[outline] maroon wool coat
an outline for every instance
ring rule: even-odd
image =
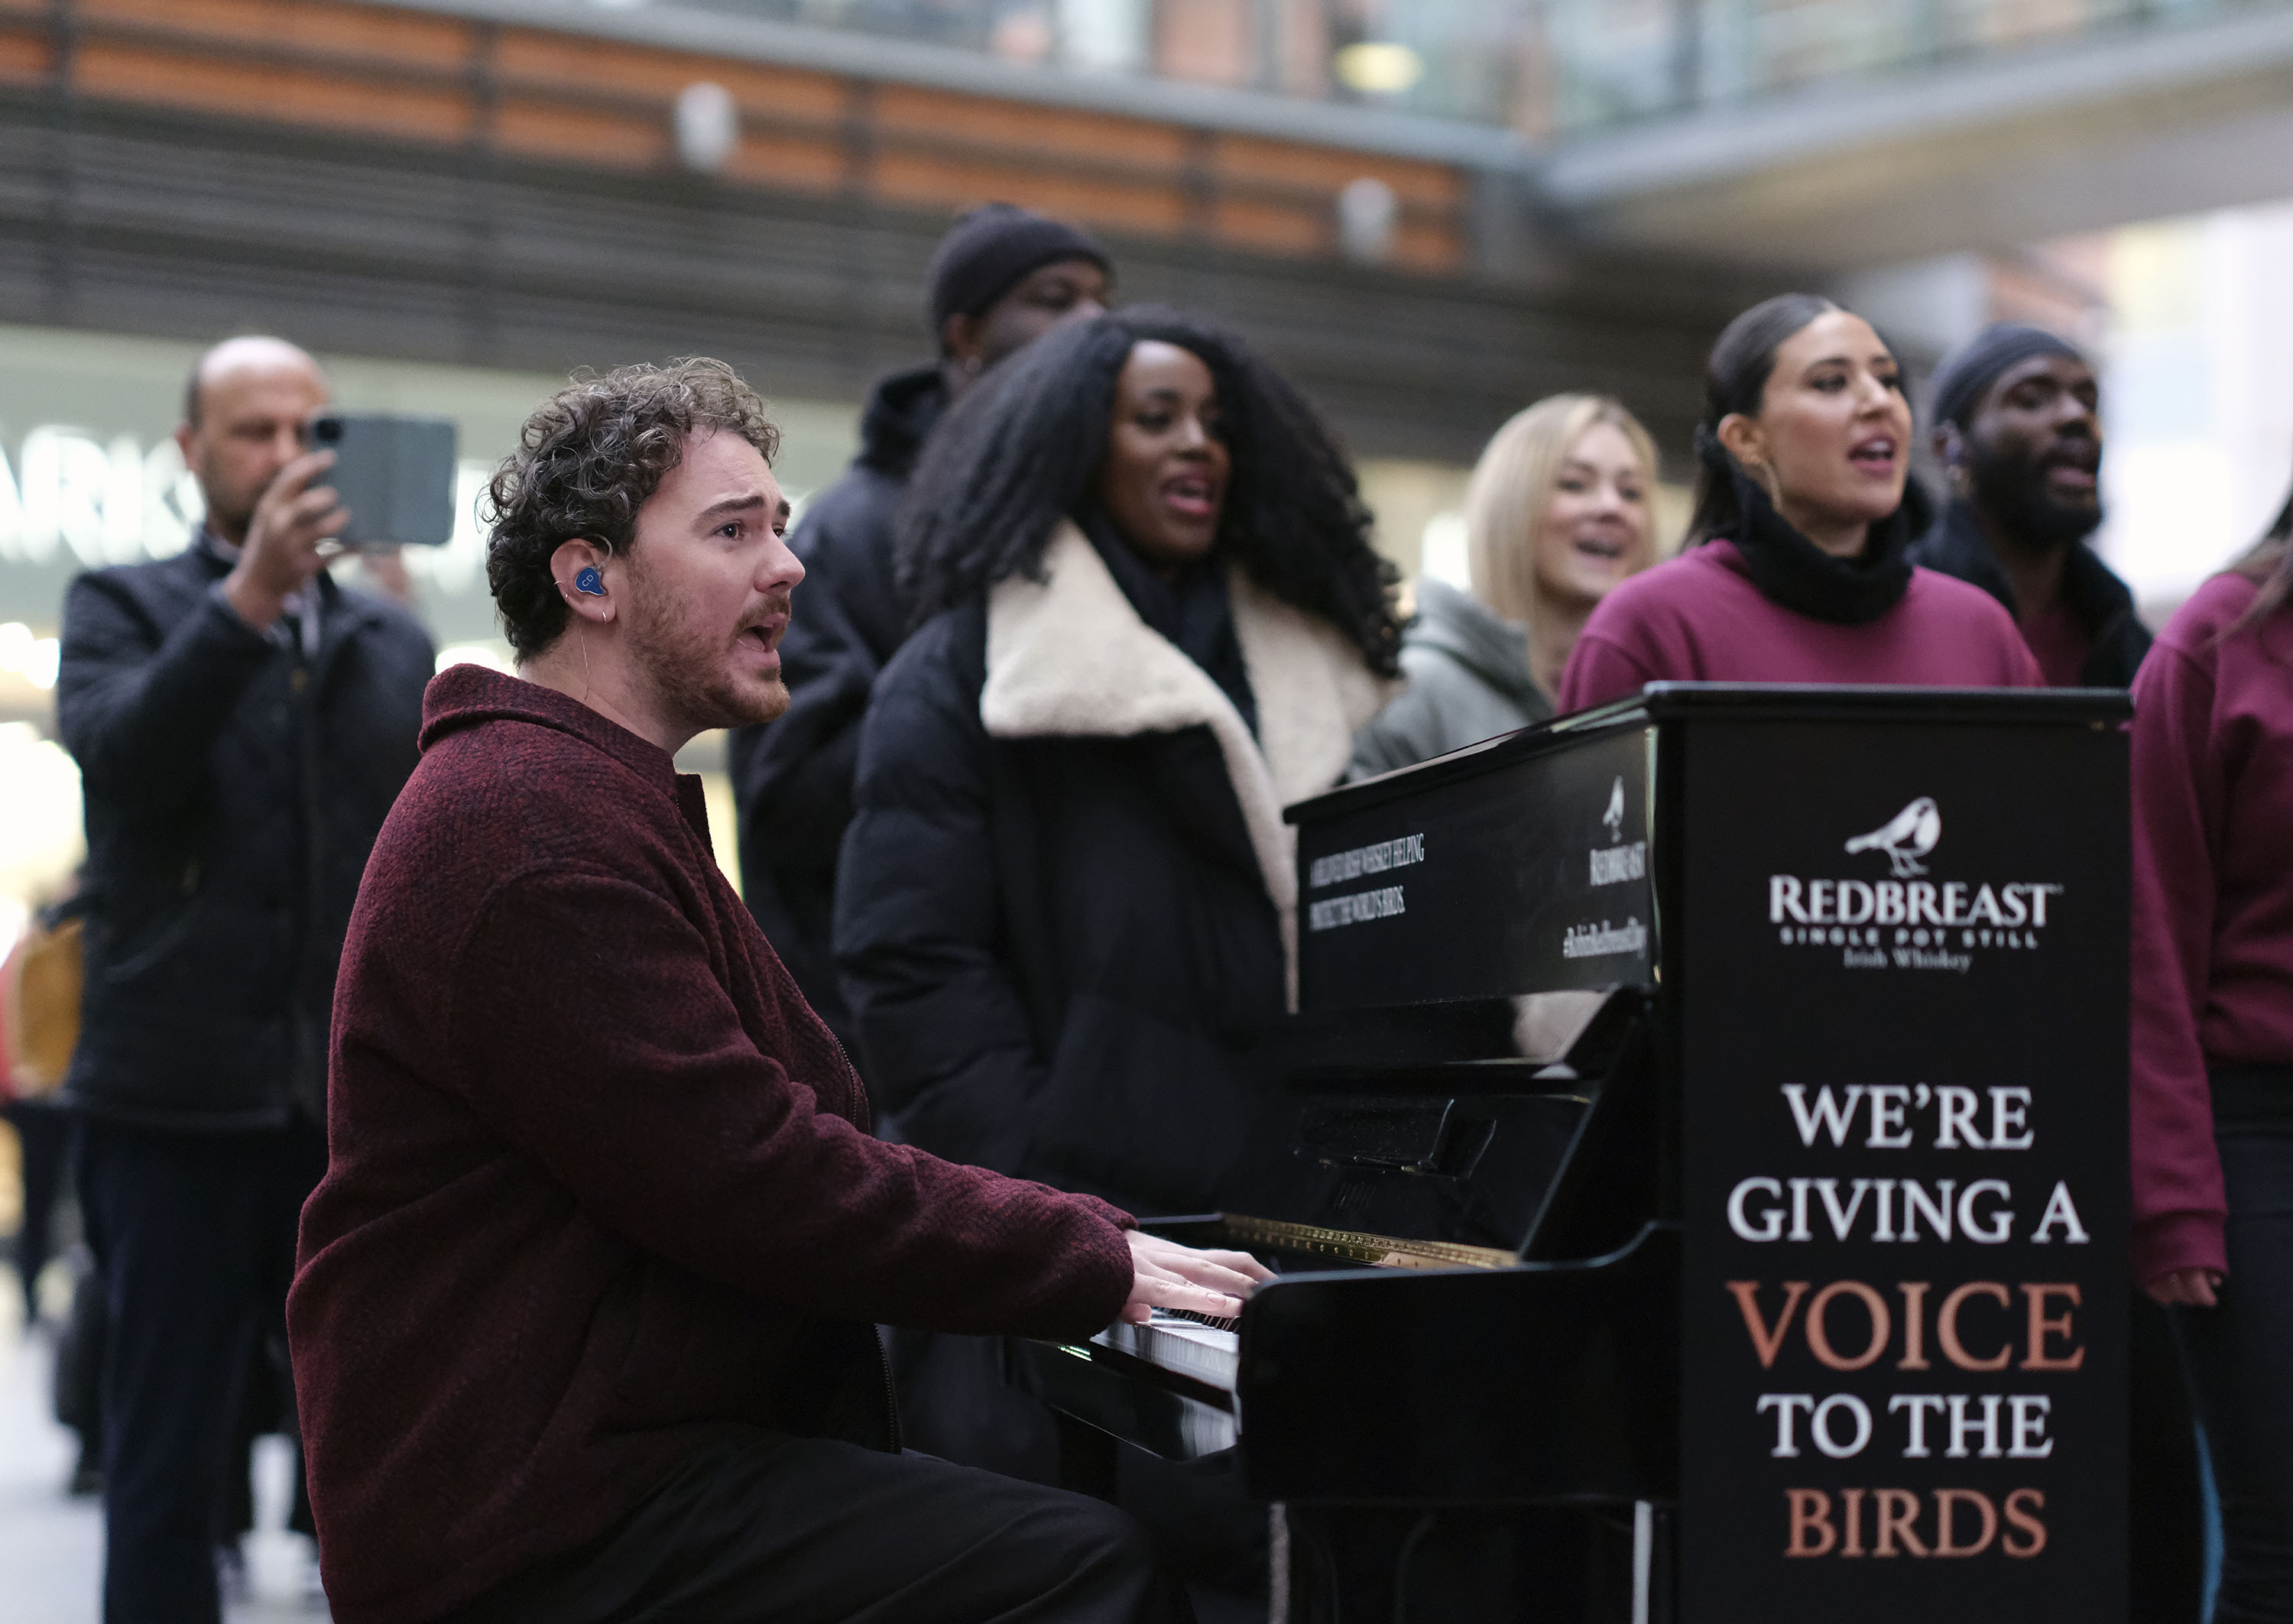
[[[676,776],[668,755],[563,694],[466,665],[429,684],[419,764],[377,843],[351,924],[334,1010],[328,1172],[305,1208],[288,1317],[306,1458],[329,1598],[339,1624],[407,1624],[447,1612],[532,1563],[575,1547],[629,1511],[714,1426],[738,1422],[813,1431],[825,1387],[860,1386],[882,1403],[869,1321],[968,1333],[1085,1335],[1119,1313],[1132,1277],[1122,1214],[1101,1202],[945,1162],[869,1136],[863,1089],[713,860],[698,780]]]

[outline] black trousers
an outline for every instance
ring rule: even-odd
[[[2129,1313],[2129,1624],[2200,1624],[2205,1575],[2203,1500],[2193,1401],[2168,1312],[2136,1288]]]
[[[53,1219],[65,1186],[65,1173],[73,1129],[73,1113],[67,1108],[45,1100],[26,1100],[9,1103],[0,1112],[18,1133],[21,1151],[22,1218],[16,1246],[16,1264],[25,1300],[25,1322],[28,1325],[39,1318],[36,1282],[53,1253]]]
[[[2216,1136],[2227,1187],[2227,1277],[2216,1308],[2177,1310],[2221,1501],[2224,1544],[2215,1624],[2281,1624],[2293,1620],[2293,1068],[2277,1067],[2215,1075]]]
[[[282,1334],[301,1206],[325,1169],[324,1135],[313,1127],[215,1135],[154,1131],[89,1117],[82,1122],[77,1176],[109,1309],[102,1386],[107,1541],[104,1592],[105,1624],[215,1624],[220,1613],[215,1568],[218,1507],[246,1371],[258,1337]]]
[[[921,1451],[963,1465],[1045,1485],[1058,1483],[1061,1466],[1057,1423],[1049,1408],[1006,1378],[998,1339],[895,1330],[893,1337],[903,1437]],[[1191,1588],[1196,1611],[1202,1617],[1266,1617],[1268,1521],[1267,1508],[1243,1493],[1238,1465],[1231,1451],[1188,1463],[1167,1461],[1127,1445],[1118,1450],[1114,1499],[1150,1530],[1171,1567]]]
[[[1097,1500],[912,1454],[890,1455],[847,1443],[732,1427],[697,1451],[620,1524],[585,1548],[529,1571],[458,1611],[446,1624],[1192,1624],[1183,1589],[1163,1575],[1150,1537],[1126,1514]]]

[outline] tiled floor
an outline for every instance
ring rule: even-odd
[[[0,1616],[12,1624],[97,1624],[102,1541],[101,1511],[98,1499],[68,1498],[63,1486],[77,1453],[73,1435],[53,1422],[49,1408],[50,1341],[45,1333],[26,1334],[15,1313],[12,1281],[0,1315]],[[227,1624],[327,1624],[323,1605],[238,1601],[226,1607]]]

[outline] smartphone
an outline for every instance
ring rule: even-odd
[[[455,528],[454,498],[457,472],[457,429],[450,418],[326,409],[312,416],[307,434],[310,448],[334,450],[336,461],[319,480],[336,490],[351,518],[338,539],[345,546],[443,545],[451,539]]]

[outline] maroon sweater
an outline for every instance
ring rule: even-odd
[[[676,776],[668,755],[560,693],[465,665],[430,683],[419,764],[376,844],[352,921],[335,1003],[328,1175],[305,1208],[289,1323],[311,1487],[333,1614],[344,1624],[398,1624],[439,1615],[527,1565],[579,1545],[629,1510],[698,1441],[725,1422],[788,1425],[795,1359],[812,1360],[821,1321],[895,1322],[951,1331],[1071,1336],[1096,1331],[1119,1313],[1132,1277],[1122,1215],[1101,1202],[964,1168],[870,1137],[862,1084],[783,970],[712,859],[698,780]]]
[[[1947,576],[1916,568],[1901,600],[1874,619],[1856,626],[1816,619],[1772,602],[1759,593],[1734,543],[1715,539],[1621,584],[1594,610],[1574,648],[1563,675],[1556,710],[1564,715],[1633,693],[1648,682],[1664,680],[1965,686],[2040,686],[2043,676],[2012,618],[1987,592]]]
[[[2137,675],[2132,749],[2135,843],[2132,1071],[2135,1270],[2144,1282],[2177,1267],[2225,1268],[2224,1185],[2214,1136],[2208,1065],[2293,1065],[2293,607],[2224,639],[2221,635],[2255,600],[2257,582],[2227,573],[2208,581],[2171,619]]]

